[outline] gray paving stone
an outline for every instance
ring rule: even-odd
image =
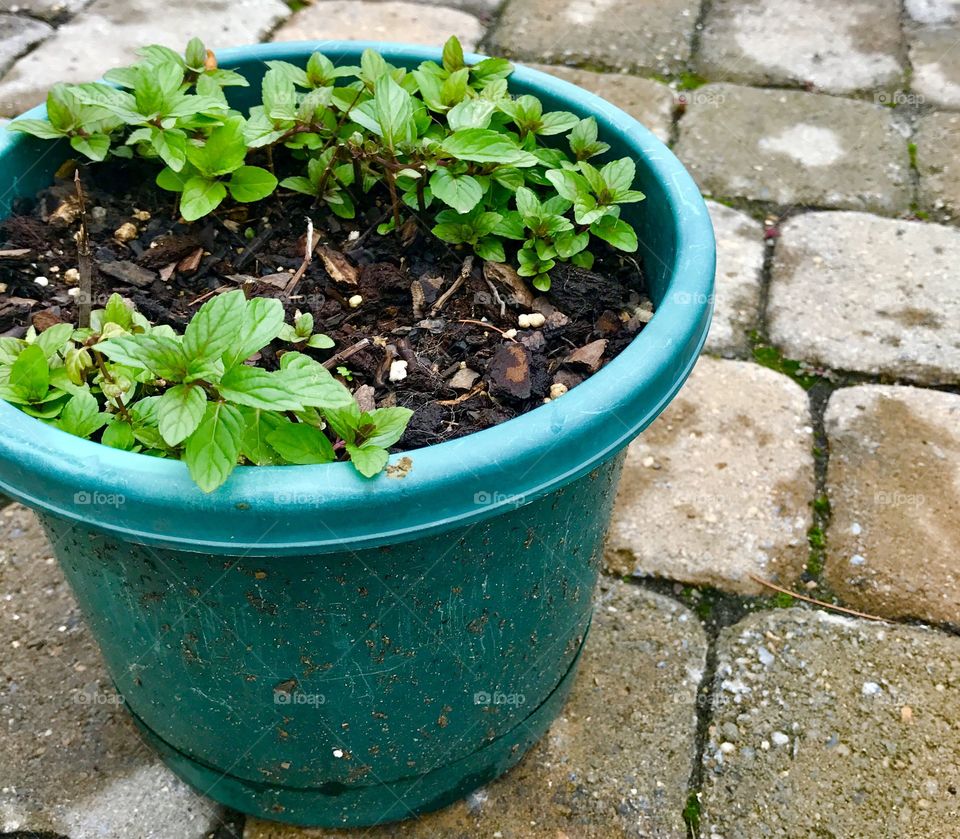
[[[787,584],[799,578],[808,554],[806,532],[811,523],[810,503],[814,495],[811,427],[806,393],[790,379],[767,368],[749,362],[717,360],[704,355],[676,400],[629,448],[608,542],[607,565],[617,573],[650,575],[749,594],[765,591],[749,574]]]
[[[423,3],[428,5],[455,8],[468,12],[485,20],[490,20],[507,0],[411,0],[412,2]]]
[[[47,37],[53,32],[53,28],[47,24],[29,17],[0,13],[0,74],[6,72],[19,56]]]
[[[960,27],[945,28],[923,28],[911,33],[909,53],[913,71],[911,78],[911,88],[921,99],[920,104],[932,104],[950,108],[960,108],[960,51],[956,48],[960,37]]]
[[[717,681],[712,705],[713,717],[705,750],[701,837],[713,839],[796,839],[800,837],[876,837],[880,839],[949,839],[960,821],[960,738],[956,710],[960,701],[960,638],[929,630],[856,620],[819,612],[793,609],[758,613],[723,631],[719,639]]]
[[[220,824],[221,810],[177,780],[143,744],[120,704],[71,594],[50,553],[46,539],[32,515],[16,503],[0,511],[0,710],[5,727],[0,743],[0,833],[21,836],[43,831],[78,839],[201,839]]]
[[[706,352],[727,356],[746,355],[749,351],[748,332],[758,326],[764,251],[763,226],[749,215],[709,200],[707,206],[713,223],[717,244],[716,284],[713,320],[705,347]]]
[[[828,537],[827,582],[836,593],[859,610],[890,617],[915,617],[960,626],[960,482],[960,395],[910,387],[861,386],[837,390],[831,397],[825,417],[830,443],[828,486],[832,514]]]
[[[960,215],[960,114],[945,112],[933,112],[918,119],[915,137],[917,170],[919,174],[918,204],[937,221],[955,221]]]
[[[90,6],[25,57],[20,59],[0,82],[0,115],[14,115],[42,101],[49,87],[57,81],[79,81],[95,79],[108,69],[134,60],[136,49],[147,44],[160,43],[182,50],[191,36],[199,36],[212,48],[255,43],[291,11],[282,0],[206,0],[202,4],[191,0],[167,0],[161,8],[152,0],[95,0]]]
[[[30,15],[48,20],[58,20],[66,16],[75,14],[89,4],[92,0],[0,0],[0,11],[8,11],[14,13],[26,13]]]
[[[960,0],[905,0],[904,7],[908,20],[921,25],[939,25],[957,23],[960,19]]]
[[[957,293],[957,266],[960,261],[960,230],[922,222],[886,219],[862,213],[809,213],[791,219],[783,227],[775,250],[767,313],[770,338],[790,357],[832,368],[896,377],[927,384],[946,384],[960,382],[960,297]]]
[[[530,66],[579,86],[603,98],[633,116],[660,139],[667,143],[670,138],[675,96],[671,88],[663,83],[621,73],[600,73],[557,65],[530,64]]]
[[[637,72],[673,72],[683,70],[690,55],[690,45],[699,11],[700,0],[509,0],[491,37],[490,52],[529,60],[586,65]]]
[[[460,10],[416,3],[387,0],[322,0],[299,11],[274,33],[272,40],[276,41],[320,39],[398,41],[439,47],[452,35],[457,35],[466,50],[474,50],[483,34],[483,26],[477,18]]]
[[[897,128],[889,109],[871,103],[806,92],[751,88],[726,84],[709,84],[688,93],[688,110],[679,123],[679,140],[674,150],[706,193],[719,197],[739,197],[789,206],[800,205],[867,210],[890,214],[908,208],[911,199],[907,142]]]
[[[511,772],[463,801],[417,820],[367,830],[345,831],[294,828],[254,819],[248,819],[243,839],[333,839],[337,837],[456,839],[467,837],[503,837],[507,839],[602,839],[686,836],[681,815],[694,756],[695,708],[698,688],[705,664],[706,638],[694,615],[674,601],[627,584],[605,580],[579,675],[568,703],[547,734]]]
[[[713,0],[708,9],[700,42],[698,61],[699,71],[710,79],[758,84],[810,84],[821,90],[839,93],[895,87],[902,79],[900,16],[900,0],[851,0],[841,3],[830,0],[779,0],[775,4],[764,0]]]

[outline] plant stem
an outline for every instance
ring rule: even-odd
[[[90,326],[92,296],[93,272],[92,256],[89,245],[86,210],[79,169],[76,168],[74,178],[75,189],[79,207],[80,228],[77,241],[78,253],[79,288],[78,305],[78,326],[83,329]]]

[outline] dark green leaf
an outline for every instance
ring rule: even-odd
[[[255,367],[239,365],[225,372],[218,386],[218,390],[223,397],[231,402],[253,408],[282,411],[300,409],[302,404],[282,372],[271,372]]]
[[[216,296],[202,305],[186,327],[183,342],[183,350],[189,360],[216,360],[231,347],[243,327],[246,315],[246,300],[242,290],[234,290]]]
[[[103,426],[106,421],[106,416],[100,413],[98,402],[94,396],[87,391],[82,391],[71,397],[64,407],[57,426],[64,431],[85,438],[89,437],[96,431]]]
[[[246,203],[259,201],[271,194],[277,185],[277,178],[269,171],[260,167],[252,166],[241,166],[232,173],[229,183],[229,190],[235,200]]]
[[[430,177],[430,188],[435,196],[460,213],[467,213],[475,207],[483,198],[483,189],[476,179],[469,175],[454,175],[445,167],[441,167]]]
[[[267,436],[268,444],[289,463],[304,465],[330,462],[334,460],[334,451],[329,440],[323,432],[317,428],[303,423],[291,423],[287,422]]]
[[[224,483],[235,467],[240,453],[243,430],[243,417],[238,408],[222,403],[211,403],[206,404],[204,417],[195,431],[187,438],[183,458],[195,483],[205,492],[210,492]]]

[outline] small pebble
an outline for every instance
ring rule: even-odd
[[[864,682],[861,691],[864,696],[872,696],[880,693],[882,689],[880,685],[874,682]]]
[[[80,290],[78,287],[74,287],[67,290],[67,294],[72,297],[78,297],[80,294]]]
[[[568,392],[568,387],[562,383],[555,383],[551,385],[549,394],[551,399],[556,399]]]
[[[351,296],[348,300],[348,304],[351,308],[355,309],[360,307],[363,301],[362,296],[358,294]]]
[[[849,563],[854,566],[860,566],[864,564],[866,560],[862,555],[856,554],[850,558]]]
[[[729,754],[733,753],[736,749],[734,744],[730,742],[722,742],[719,747],[720,752],[724,754]]]
[[[49,286],[49,279],[43,276],[39,276],[34,279],[34,283],[39,286],[44,287]]]
[[[138,234],[137,226],[129,222],[126,222],[119,227],[114,233],[115,239],[120,242],[126,242],[135,239]]]
[[[76,268],[71,268],[63,273],[63,280],[70,285],[75,285],[79,283],[80,277],[79,270]]]
[[[404,360],[396,360],[391,363],[389,374],[389,380],[392,382],[397,382],[406,378],[408,374],[407,370],[408,362]]]
[[[335,750],[334,748],[332,753],[335,758],[342,758],[344,753],[342,749],[336,748]]]
[[[789,743],[790,738],[786,734],[782,732],[776,731],[771,736],[771,740],[775,746],[783,746]]]
[[[146,221],[150,220],[151,216],[150,212],[143,210],[135,210],[132,215],[133,218],[139,221]]]
[[[515,338],[518,333],[517,329],[507,329],[503,334],[504,338],[509,340]]]

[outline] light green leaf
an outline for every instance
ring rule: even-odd
[[[188,221],[193,221],[206,215],[216,209],[227,195],[227,190],[223,183],[200,176],[193,176],[184,184],[180,207],[183,218]]]
[[[122,336],[98,343],[94,346],[95,351],[102,353],[115,362],[135,368],[148,370],[157,377],[172,381],[178,381],[184,377],[187,364],[187,360],[179,340],[160,334],[150,333],[142,335]]]
[[[182,170],[186,161],[186,134],[178,129],[164,130],[153,126],[151,130],[151,142],[154,149],[171,170],[178,172]]]
[[[64,407],[57,425],[62,430],[80,437],[88,438],[106,423],[106,416],[100,412],[97,400],[89,391],[81,391],[71,397]]]
[[[602,167],[600,174],[614,198],[630,190],[635,178],[636,170],[634,161],[627,156],[609,163]]]
[[[378,409],[368,412],[365,416],[370,418],[375,429],[373,433],[366,435],[364,446],[373,445],[388,448],[398,441],[403,434],[409,421],[413,414],[412,410],[400,407]]]
[[[374,91],[374,99],[379,124],[384,142],[392,150],[398,143],[411,141],[415,135],[413,119],[413,104],[410,94],[399,85],[387,74],[377,80]]]
[[[7,129],[11,131],[26,133],[42,139],[58,139],[62,137],[64,132],[54,127],[48,120],[38,119],[18,119],[8,124]]]
[[[204,416],[196,430],[187,438],[183,458],[195,483],[205,492],[210,492],[224,483],[235,467],[240,453],[243,430],[243,417],[238,408],[222,403],[211,403],[206,404]]]
[[[338,408],[353,404],[352,394],[343,384],[336,380],[322,364],[304,354],[296,352],[286,352],[281,358],[281,370],[286,380],[289,391],[295,393],[304,406],[323,408]]]
[[[107,420],[107,424],[101,437],[101,442],[110,447],[125,450],[131,450],[136,444],[135,436],[131,424],[118,415],[111,415]]]
[[[276,187],[278,182],[276,177],[269,171],[260,167],[252,166],[241,166],[232,173],[229,183],[229,191],[235,200],[246,203],[258,201],[270,195]]]
[[[358,472],[367,478],[371,478],[381,472],[388,462],[389,454],[387,450],[374,445],[367,445],[360,447],[347,443],[346,450],[350,456],[351,462]]]
[[[207,400],[202,387],[195,385],[185,385],[181,384],[169,389],[161,396],[157,406],[157,421],[160,434],[165,442],[171,446],[177,446],[194,432],[204,417]]]
[[[485,129],[489,126],[492,115],[496,109],[495,104],[489,100],[481,99],[466,99],[453,106],[446,114],[448,124],[452,132],[464,129],[475,128]]]
[[[282,411],[302,409],[303,405],[289,384],[282,372],[272,372],[251,366],[238,365],[225,373],[217,388],[223,397],[231,402],[253,408]]]
[[[107,135],[101,134],[92,134],[87,136],[75,135],[71,138],[70,143],[72,148],[89,158],[98,162],[104,160],[110,148],[110,139]]]
[[[244,426],[241,447],[241,454],[252,463],[259,466],[280,464],[284,461],[279,455],[269,444],[267,439],[269,435],[283,425],[288,424],[288,421],[275,412],[267,411],[245,407],[241,407],[240,410],[244,419]]]
[[[441,167],[430,177],[430,188],[435,196],[460,213],[467,213],[475,207],[483,198],[484,190],[476,179],[469,175],[454,175],[445,167]]]
[[[224,366],[227,370],[244,361],[267,345],[278,336],[284,325],[284,312],[282,303],[278,299],[268,298],[254,298],[247,301],[243,316],[243,324],[236,336],[236,342],[230,345],[223,355]]]
[[[39,402],[46,396],[49,386],[49,368],[46,356],[42,348],[35,343],[24,348],[10,369],[9,384],[16,392],[29,402]]]
[[[183,340],[183,350],[189,361],[199,360],[210,361],[220,358],[233,344],[244,325],[246,314],[246,300],[242,290],[234,290],[216,296],[202,305],[186,327]]]
[[[535,133],[546,136],[560,134],[569,131],[577,126],[581,119],[570,112],[557,111],[547,113],[542,116],[540,120],[540,126]]]
[[[332,444],[321,430],[305,423],[286,423],[268,435],[267,440],[270,446],[289,463],[304,465],[332,462],[335,456]]]
[[[599,238],[603,239],[619,250],[627,252],[635,252],[638,248],[638,240],[636,231],[626,222],[609,214],[590,225],[590,232]]]
[[[442,51],[442,61],[444,69],[450,72],[457,71],[465,66],[464,55],[462,47],[459,41],[455,36],[451,36],[446,42]]]
[[[37,336],[34,343],[42,349],[46,358],[50,360],[59,350],[63,349],[65,344],[73,336],[74,329],[73,325],[69,323],[59,323],[49,327]]]
[[[511,166],[526,167],[535,165],[539,162],[535,156],[521,149],[509,136],[490,129],[469,128],[456,131],[444,140],[440,147],[445,153],[461,160],[484,163],[497,163]]]

